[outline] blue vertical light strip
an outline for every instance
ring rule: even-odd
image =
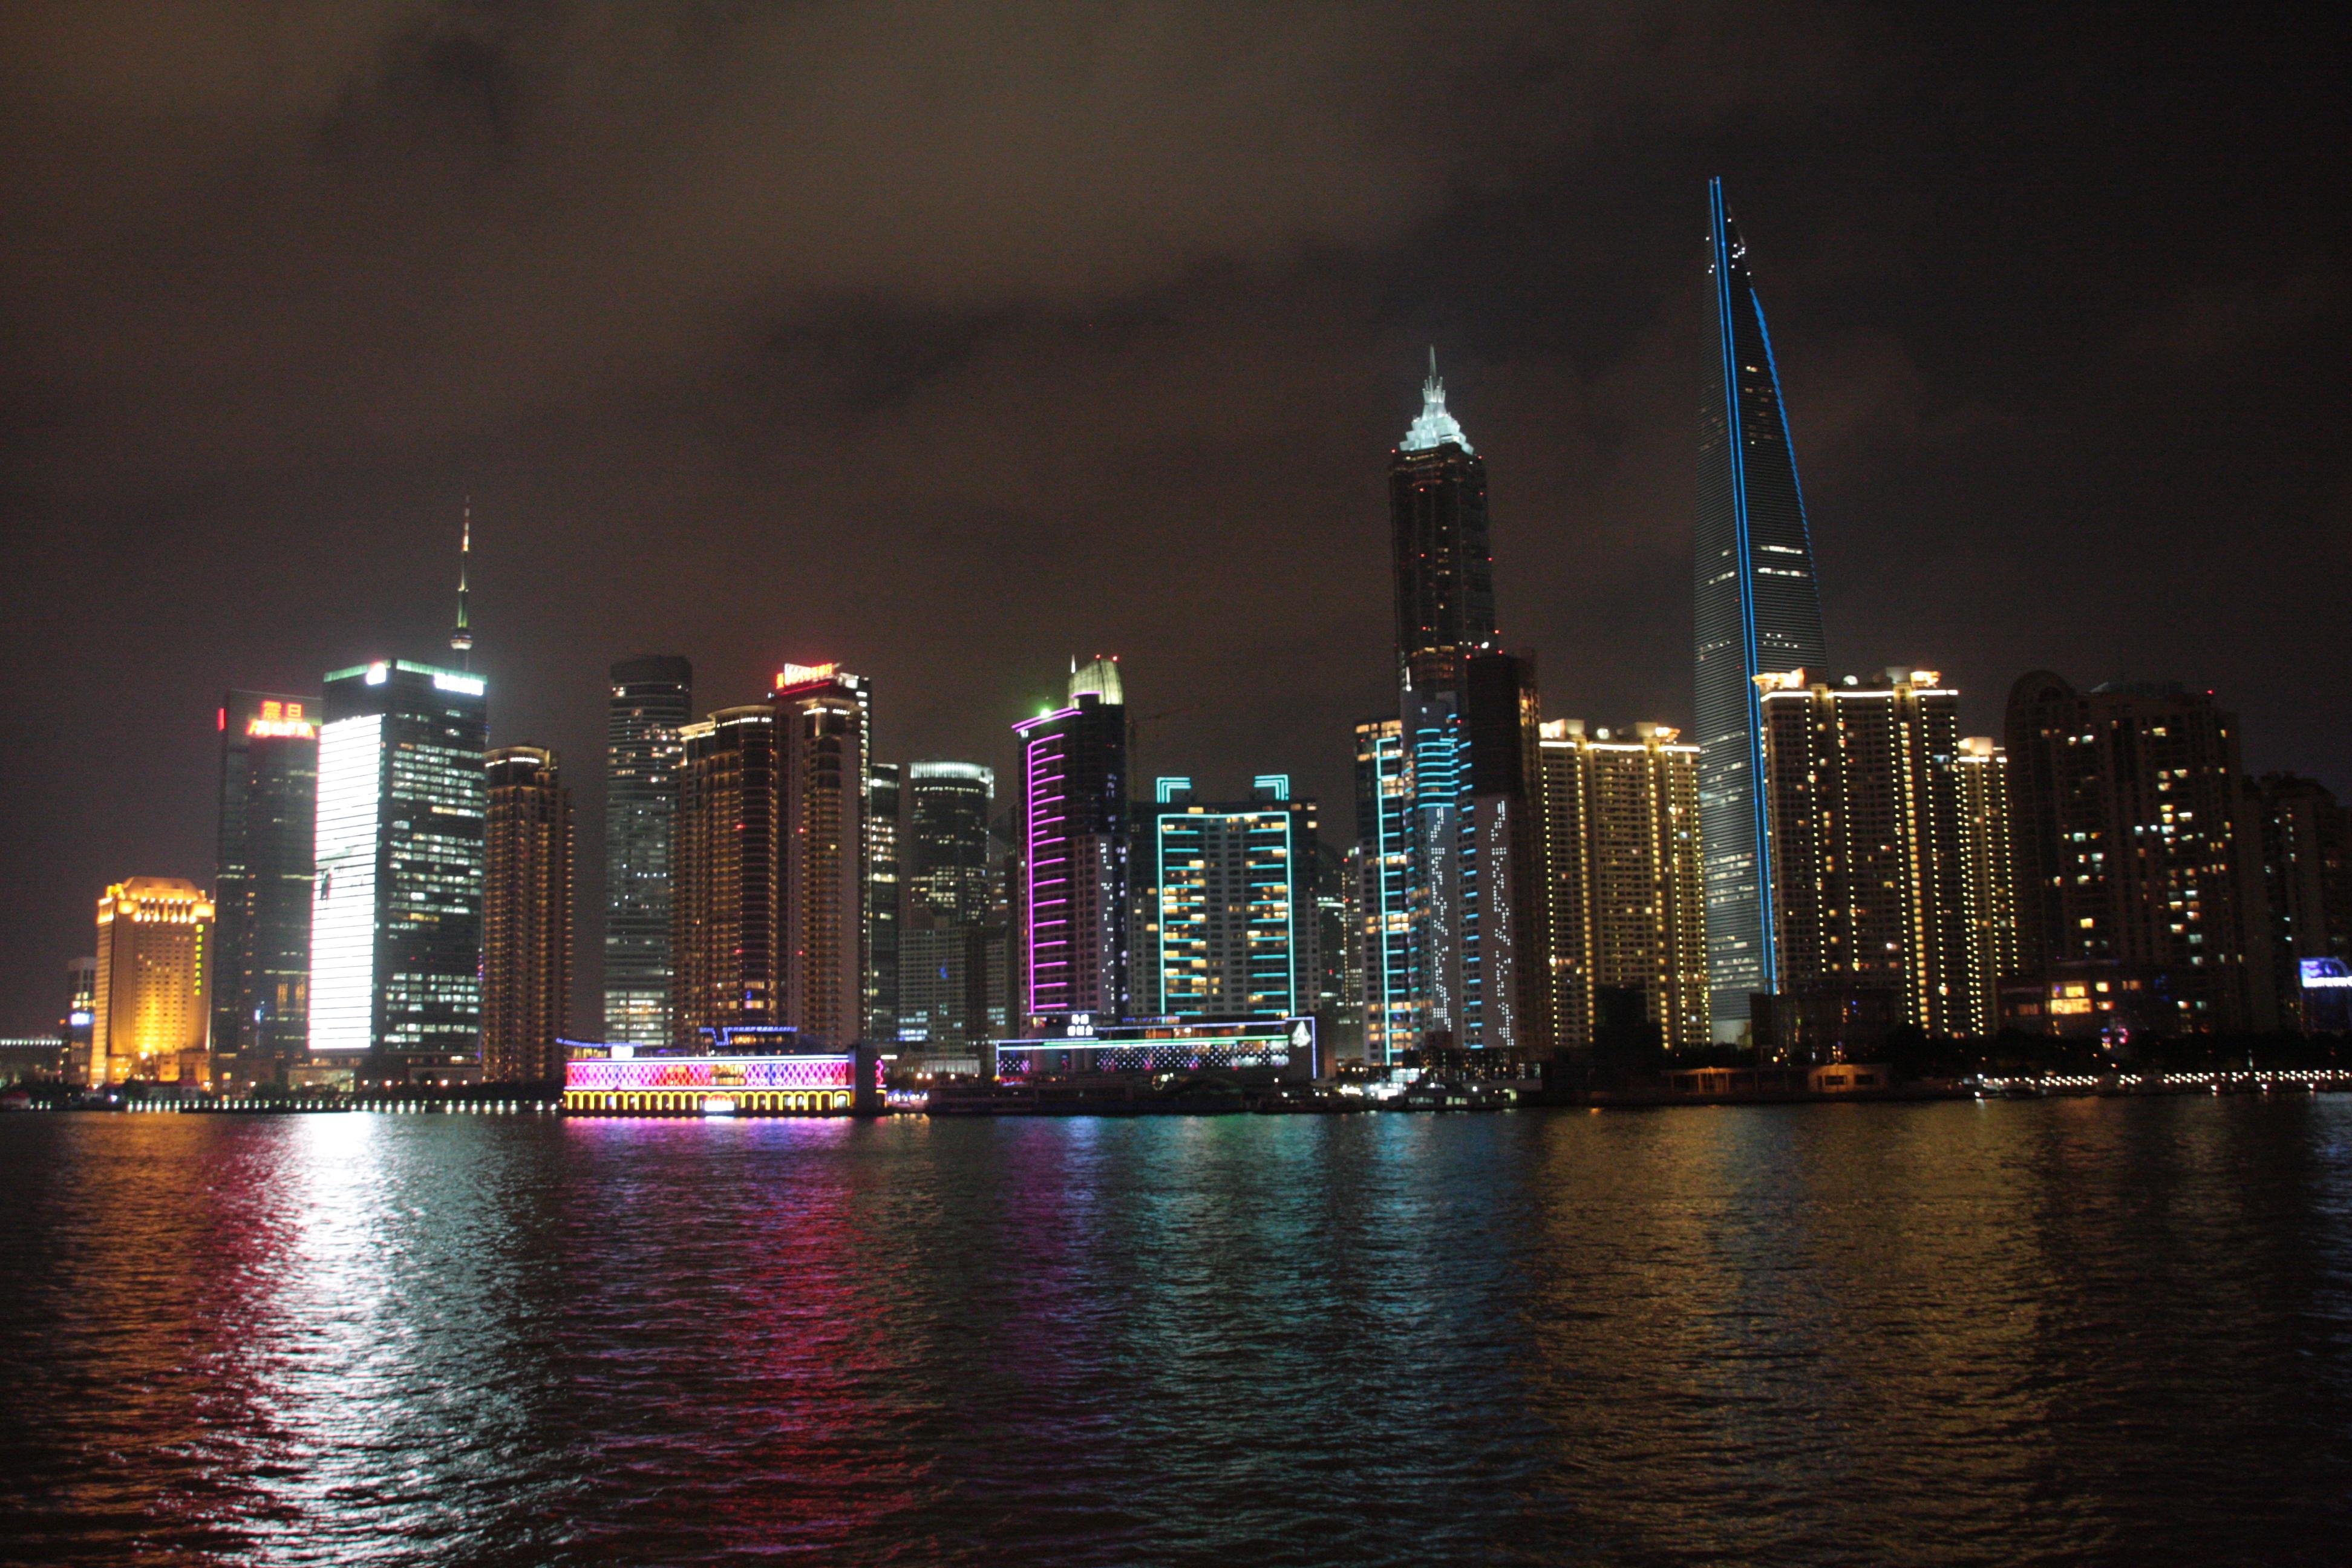
[[[1726,438],[1730,466],[1735,552],[1741,612],[1741,637],[1749,765],[1748,784],[1759,925],[1759,980],[1763,990],[1777,991],[1777,958],[1763,769],[1760,696],[1755,681],[1760,671],[1748,503],[1743,416],[1739,397],[1730,274],[1732,264],[1721,178],[1709,181],[1711,236],[1715,249],[1720,352],[1726,399]],[[1760,302],[1756,301],[1750,297],[1761,326]],[[1780,395],[1774,374],[1775,401]]]

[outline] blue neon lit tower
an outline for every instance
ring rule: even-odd
[[[1709,275],[1717,322],[1716,360],[1706,377],[1700,426],[1698,504],[1695,537],[1695,706],[1701,751],[1699,795],[1706,888],[1706,910],[1713,1025],[1717,1038],[1737,1040],[1748,1024],[1750,994],[1777,989],[1765,803],[1759,783],[1764,743],[1758,675],[1802,668],[1819,670],[1824,660],[1822,628],[1810,536],[1777,370],[1741,240],[1717,179],[1710,182]]]
[[[1158,932],[1150,952],[1137,954],[1138,969],[1145,968],[1159,1016],[1296,1017],[1315,1010],[1318,961],[1315,891],[1317,840],[1314,802],[1289,798],[1287,775],[1260,775],[1249,802],[1214,805],[1195,801],[1189,778],[1160,778],[1150,816],[1150,906]]]

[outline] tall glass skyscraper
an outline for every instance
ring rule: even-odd
[[[900,996],[901,943],[906,900],[903,866],[904,765],[875,761],[868,768],[864,817],[866,915],[865,996],[866,1040],[887,1042],[898,1038]]]
[[[402,660],[352,667],[326,676],[320,735],[310,1002],[310,1052],[346,1059],[370,1081],[465,1079],[478,1068],[481,1028],[487,711],[485,682],[478,676]]]
[[[994,771],[982,764],[928,759],[911,764],[908,780],[908,830],[907,862],[912,904],[961,923],[978,924],[987,920],[990,902],[990,825],[993,798]]]
[[[1705,379],[1700,427],[1698,504],[1695,533],[1695,707],[1701,751],[1699,794],[1706,886],[1706,924],[1713,1028],[1718,1039],[1737,1040],[1748,1026],[1750,994],[1777,990],[1780,972],[1774,950],[1768,818],[1761,784],[1764,744],[1759,676],[1822,667],[1822,628],[1810,536],[1776,365],[1739,232],[1729,216],[1719,179],[1710,182],[1709,275],[1717,329],[1716,359]]]
[[[957,761],[926,760],[910,764],[906,786],[908,829],[902,857],[908,888],[906,927],[900,938],[898,1038],[926,1044],[936,1052],[987,1037],[990,1031],[988,977],[990,943],[1002,949],[1003,926],[991,927],[990,826],[995,774],[987,766]]]
[[[1431,691],[1458,689],[1468,656],[1496,647],[1496,613],[1485,468],[1458,421],[1448,411],[1433,350],[1422,411],[1395,451],[1389,473],[1400,684]]]
[[[217,720],[222,741],[215,891],[216,948],[211,1038],[215,1082],[237,1089],[282,1080],[285,1068],[299,1063],[306,1051],[318,753],[317,699],[233,689],[225,697]]]
[[[1505,1050],[1522,1046],[1515,942],[1526,921],[1512,914],[1510,870],[1541,847],[1531,830],[1519,830],[1531,793],[1517,771],[1495,799],[1477,799],[1499,770],[1475,766],[1473,733],[1508,733],[1505,750],[1520,758],[1532,753],[1533,739],[1519,736],[1518,687],[1511,688],[1500,722],[1473,724],[1473,669],[1499,658],[1533,703],[1532,671],[1498,653],[1485,468],[1447,405],[1433,356],[1422,410],[1391,456],[1390,482],[1400,714],[1392,744],[1377,732],[1382,721],[1359,728],[1359,796],[1371,805],[1364,864],[1381,882],[1363,889],[1366,917],[1381,921],[1381,941],[1365,948],[1368,994],[1365,1051],[1376,1062],[1416,1046]],[[1402,889],[1385,886],[1391,845],[1406,854]],[[1402,768],[1391,794],[1383,769]]]
[[[604,981],[604,1038],[651,1047],[668,1040],[672,976],[671,932],[672,838],[684,746],[680,732],[692,718],[692,665],[683,657],[648,657],[616,663],[610,668],[605,838],[606,874]]]

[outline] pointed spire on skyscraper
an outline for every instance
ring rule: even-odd
[[[459,668],[468,669],[473,639],[468,618],[468,571],[470,557],[470,496],[465,501],[461,536],[460,576],[457,590],[457,613],[450,641],[451,647],[458,656]]]
[[[1424,406],[1421,416],[1413,422],[1399,449],[1408,452],[1430,450],[1449,442],[1459,447],[1466,454],[1473,450],[1460,424],[1446,411],[1444,386],[1437,373],[1434,346],[1429,349],[1429,373],[1423,388]]]
[[[1733,221],[1719,177],[1708,183],[1707,279],[1717,330],[1701,408],[1695,560],[1695,710],[1700,744],[1699,785],[1713,1030],[1722,1042],[1737,1041],[1748,1023],[1751,996],[1781,989],[1759,675],[1823,665],[1823,637],[1811,543],[1776,363],[1744,243]]]

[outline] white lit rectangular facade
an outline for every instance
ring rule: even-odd
[[[320,734],[310,1012],[310,1048],[316,1053],[362,1053],[371,1049],[377,945],[377,873],[383,718],[373,713],[325,724]]]

